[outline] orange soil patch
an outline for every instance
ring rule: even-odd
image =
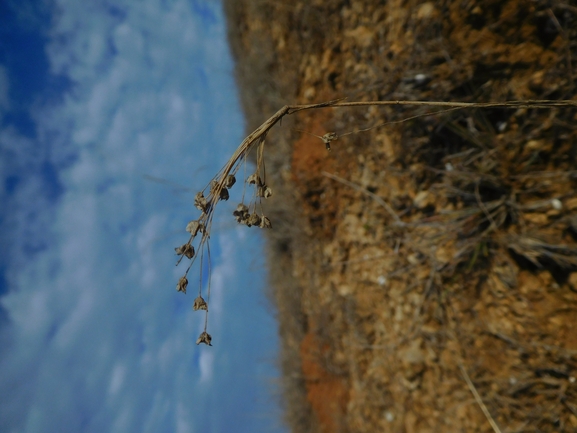
[[[316,342],[314,334],[308,332],[301,343],[300,350],[302,362],[302,370],[305,378],[307,393],[307,397],[320,424],[322,431],[326,433],[333,432],[338,432],[344,424],[344,419],[348,397],[348,392],[346,384],[342,378],[327,371],[322,364],[322,360],[323,348]]]
[[[309,134],[321,136],[328,132],[324,125],[327,123],[327,116],[323,116],[316,112],[313,116],[309,116],[308,121],[305,125],[305,130],[311,134],[303,133],[300,139],[294,143],[292,167],[294,177],[296,182],[310,180],[321,175],[322,170],[329,170],[334,163],[322,140]]]

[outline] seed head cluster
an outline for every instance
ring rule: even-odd
[[[187,276],[195,260],[200,256],[201,266],[206,254],[208,261],[209,274],[206,291],[206,300],[203,296],[203,290],[202,271],[200,277],[198,294],[193,303],[193,311],[205,311],[205,322],[204,329],[196,341],[197,344],[212,345],[212,337],[207,332],[207,328],[210,294],[210,250],[209,243],[212,218],[216,207],[219,202],[229,200],[231,188],[236,184],[236,175],[240,164],[229,163],[203,190],[198,192],[194,198],[194,205],[200,212],[200,216],[186,225],[186,230],[190,236],[188,242],[174,249],[179,257],[177,265],[185,258],[189,260],[188,267],[176,286],[178,292],[186,293],[189,282]],[[272,228],[272,224],[269,218],[263,213],[262,200],[270,198],[274,192],[265,182],[264,162],[262,158],[262,148],[264,144],[264,139],[259,144],[259,153],[255,172],[246,178],[243,186],[253,189],[250,200],[245,204],[243,191],[242,199],[232,214],[237,223],[249,227]]]

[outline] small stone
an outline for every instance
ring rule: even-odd
[[[316,95],[316,91],[314,87],[312,86],[310,87],[309,87],[305,90],[304,95],[305,99],[309,100],[310,102]]]
[[[577,289],[577,272],[572,272],[571,274],[570,272],[568,279],[568,283],[575,289]]]
[[[422,20],[426,20],[431,18],[435,16],[435,8],[433,3],[431,2],[426,2],[421,4],[417,10],[417,19]]]
[[[430,79],[427,75],[420,73],[418,74],[416,74],[413,79],[417,85],[422,85],[426,83],[428,81],[430,81]]]
[[[431,201],[431,198],[428,191],[424,190],[426,191],[421,191],[417,194],[413,200],[413,203],[416,208],[421,209],[422,209],[429,205]]]
[[[416,265],[420,264],[421,260],[418,253],[413,253],[407,256],[407,260],[410,264],[415,265]]]

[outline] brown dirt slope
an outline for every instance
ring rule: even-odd
[[[509,432],[577,432],[577,114],[574,109],[473,110],[436,112],[428,108],[368,108],[326,109],[294,115],[269,134],[265,150],[266,168],[276,196],[268,202],[274,227],[268,241],[272,297],[275,301],[283,344],[281,357],[287,422],[295,432],[490,432],[497,426]],[[501,101],[523,99],[576,99],[577,59],[577,4],[559,1],[487,0],[421,2],[413,1],[326,0],[316,1],[229,0],[225,3],[244,107],[251,131],[284,104],[317,102],[343,97],[355,100]],[[328,153],[318,137],[335,131],[339,136]],[[426,112],[432,115],[394,123]]]

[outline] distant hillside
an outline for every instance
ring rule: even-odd
[[[272,293],[278,311],[286,420],[294,432],[487,432],[495,430],[526,432],[577,432],[577,112],[574,108],[440,111],[429,108],[328,108],[289,116],[270,132],[265,147],[267,182],[276,193],[266,204],[273,226],[267,241]],[[350,100],[421,100],[481,102],[538,99],[574,99],[577,74],[577,7],[566,3],[515,0],[497,1],[313,1],[227,0],[225,4],[244,108],[251,131],[284,104],[317,102],[346,97]],[[320,137],[331,131],[339,136],[329,153]]]

